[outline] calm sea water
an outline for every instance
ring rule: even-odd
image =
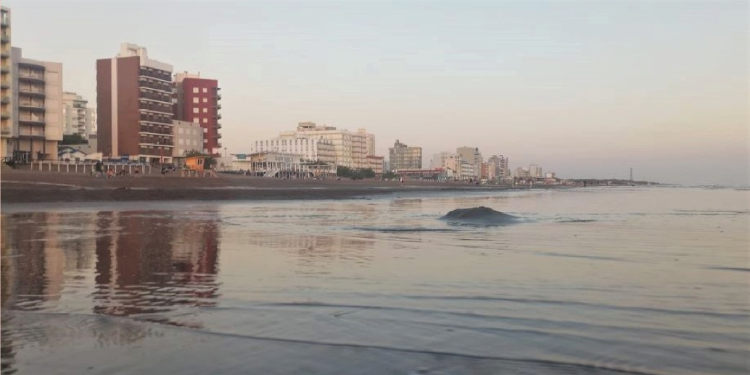
[[[750,368],[750,271],[749,258],[750,192],[729,189],[645,188],[610,188],[581,190],[408,195],[337,201],[127,203],[59,205],[4,205],[2,215],[2,374],[222,373],[427,374],[501,373],[506,374],[747,374]],[[483,205],[518,216],[522,222],[504,227],[456,226],[437,219],[448,210]]]

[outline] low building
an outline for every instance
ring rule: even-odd
[[[173,120],[173,141],[174,139],[173,157],[183,157],[192,151],[201,153],[203,149],[203,129],[200,124],[192,122],[176,120]]]
[[[301,155],[268,151],[245,154],[234,154],[232,161],[231,170],[243,172],[256,176],[300,178],[326,176],[334,176],[336,173],[336,167],[327,163],[305,160]]]

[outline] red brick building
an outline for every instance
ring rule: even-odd
[[[199,123],[204,132],[203,143],[203,152],[217,156],[221,155],[220,128],[221,110],[218,80],[212,79],[200,78],[199,74],[190,74],[186,72],[175,74],[176,92],[175,118],[185,121]]]
[[[127,157],[132,160],[148,162],[171,162],[173,143],[172,127],[173,111],[172,99],[174,90],[171,65],[147,58],[146,48],[126,43],[121,46],[120,52],[115,58],[97,59],[97,149],[106,157]]]

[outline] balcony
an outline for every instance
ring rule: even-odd
[[[145,68],[141,68],[139,74],[140,76],[145,77],[157,79],[163,81],[172,82],[172,77],[170,72],[155,69]]]
[[[19,121],[18,119],[20,125],[35,126],[44,126],[45,124],[44,119],[42,118],[19,118]]]
[[[140,97],[141,100],[147,100],[159,102],[172,106],[172,99],[171,95],[165,94],[160,93],[162,92],[156,92],[147,90],[143,89],[145,90],[141,90]]]
[[[35,133],[37,134],[31,133],[20,133],[19,136],[19,138],[23,138],[40,139],[45,139],[45,135],[43,134]]]
[[[26,74],[19,74],[18,76],[19,82],[29,82],[40,83],[44,83],[44,76],[42,75]]]
[[[29,99],[27,98],[23,98],[18,104],[19,108],[29,110],[39,110],[44,111],[45,109],[45,105],[44,101],[22,100],[25,99]]]
[[[162,92],[167,93],[171,96],[173,93],[173,86],[171,82],[158,81],[145,76],[139,76],[139,88],[145,88]]]
[[[222,127],[221,123],[218,123],[217,121],[216,127],[217,129],[221,129]]]
[[[152,115],[149,113],[141,113],[140,120],[140,121],[144,121],[153,123],[161,125],[162,124],[169,126],[173,125],[172,124],[172,120],[170,115],[169,117],[163,116],[156,116]]]
[[[142,101],[139,105],[139,110],[146,110],[159,113],[163,113],[167,114],[172,115],[172,107],[171,105],[155,103],[146,101]]]
[[[221,119],[222,117],[223,116],[219,113],[218,113],[214,116],[212,116],[216,119]]]

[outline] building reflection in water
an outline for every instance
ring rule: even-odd
[[[64,302],[66,310],[92,311],[97,314],[125,316],[171,324],[199,327],[202,323],[181,318],[184,309],[215,305],[219,292],[217,279],[219,242],[218,214],[213,211],[192,212],[177,216],[174,212],[143,211],[105,212],[51,212],[17,213],[2,215],[1,230],[2,251],[1,266],[1,284],[3,317],[2,332],[2,355],[3,373],[11,373],[14,354],[12,314],[4,314],[13,310],[34,311],[52,311]],[[107,341],[135,341],[142,335],[131,330],[115,338],[108,333]]]
[[[177,219],[170,213],[148,212],[99,212],[96,218],[96,290],[93,294],[95,313],[122,316],[137,314],[155,314],[147,319],[171,324],[195,326],[195,322],[183,322],[169,316],[169,312],[181,307],[198,306],[213,306],[218,295],[219,286],[216,280],[219,239],[217,223],[214,218],[202,219]]]

